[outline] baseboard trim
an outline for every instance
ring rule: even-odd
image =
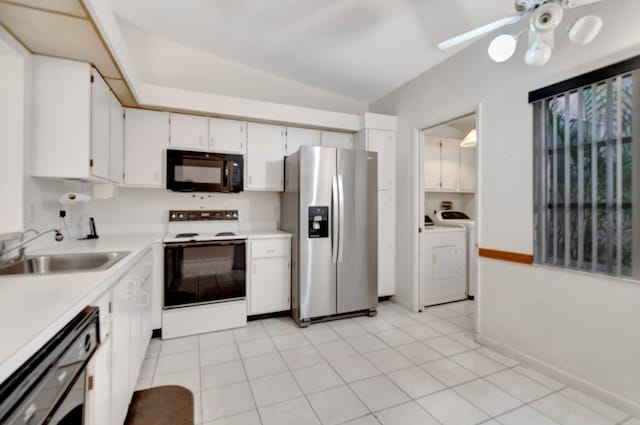
[[[477,342],[505,355],[509,356],[519,361],[523,365],[550,376],[558,381],[603,401],[627,413],[632,416],[640,417],[640,404],[594,384],[568,372],[513,348],[483,335],[478,334],[476,337]]]

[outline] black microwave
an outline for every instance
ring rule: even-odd
[[[212,192],[235,193],[243,191],[243,157],[238,155],[176,150],[167,149],[167,158],[166,188],[171,191],[180,192]]]

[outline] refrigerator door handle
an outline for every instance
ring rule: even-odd
[[[332,204],[331,209],[332,213],[331,222],[331,233],[332,255],[332,262],[336,263],[338,259],[338,231],[337,229],[339,224],[338,221],[339,202],[338,193],[338,179],[335,175],[332,178]]]
[[[338,175],[338,185],[339,207],[339,225],[338,248],[338,262],[342,262],[343,253],[344,235],[344,231],[345,227],[344,222],[344,209],[345,211],[344,202],[344,188],[342,175]]]

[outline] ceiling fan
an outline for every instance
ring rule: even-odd
[[[490,44],[488,50],[489,55],[495,62],[503,62],[512,57],[516,50],[518,39],[523,33],[528,32],[528,49],[525,55],[525,61],[528,65],[541,66],[547,63],[551,56],[554,45],[554,31],[562,21],[564,10],[578,7],[603,0],[515,0],[515,7],[517,14],[500,19],[449,39],[438,44],[439,49],[444,50],[474,39],[496,30],[515,23],[526,17],[530,17],[530,23],[528,29],[516,34],[500,34]],[[592,15],[587,15],[576,20],[569,28],[568,35],[571,42],[578,44],[589,44],[597,35],[604,24],[600,17]]]

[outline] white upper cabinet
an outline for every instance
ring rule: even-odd
[[[109,144],[110,148],[109,163],[109,179],[116,183],[123,183],[124,163],[124,112],[122,107],[116,97],[110,92],[110,113]]]
[[[459,187],[460,191],[474,192],[476,188],[476,147],[460,147],[460,176]]]
[[[284,175],[284,135],[285,131],[284,127],[271,125],[252,123],[248,123],[247,128],[247,153],[245,163],[245,190],[268,191],[283,191]]]
[[[112,125],[111,116],[114,97],[105,82],[90,64],[76,61],[33,55],[32,60],[32,140],[31,157],[32,161],[31,174],[35,176],[64,178],[97,181],[111,181],[111,138]],[[112,181],[118,182],[119,178]]]
[[[427,136],[424,142],[424,168],[423,172],[424,178],[424,186],[425,190],[437,191],[440,190],[441,176],[441,158],[440,139]]]
[[[96,177],[109,179],[110,175],[109,159],[110,155],[110,130],[111,92],[106,84],[94,68],[92,70],[91,101],[91,174]]]
[[[344,133],[329,131],[321,131],[321,142],[322,146],[329,147],[339,148],[344,149],[354,149],[354,138],[353,134]]]
[[[448,191],[457,191],[459,188],[459,167],[460,159],[459,155],[460,149],[459,145],[460,141],[453,139],[442,139],[441,150],[442,171],[441,182],[441,189]]]
[[[288,156],[298,151],[301,146],[320,146],[321,142],[321,132],[318,130],[290,127],[286,129],[286,135],[285,156]]]
[[[426,136],[424,140],[424,168],[423,172],[424,180],[424,191],[459,192],[474,192],[476,184],[476,149],[459,147],[460,140],[436,137]]]
[[[129,186],[156,187],[164,187],[163,172],[165,157],[165,149],[167,145],[169,136],[169,114],[165,112],[150,111],[137,109],[125,108],[125,146],[124,185]]]
[[[209,148],[208,134],[209,130],[209,125],[207,117],[170,113],[170,144],[172,148],[188,149],[205,150]]]
[[[378,152],[378,190],[394,190],[395,172],[395,131],[369,129],[367,139],[367,151]]]
[[[218,153],[229,153],[242,155],[246,153],[246,122],[215,118],[210,118],[208,122],[208,133],[209,137],[208,146],[209,150]]]

